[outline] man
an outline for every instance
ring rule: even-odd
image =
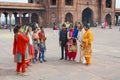
[[[83,56],[84,56],[86,61],[86,65],[90,65],[92,61],[92,47],[93,35],[92,31],[91,31],[89,26],[87,25],[85,25],[85,31],[86,31],[83,36],[82,45]]]
[[[65,60],[67,60],[66,45],[68,40],[67,39],[67,34],[66,25],[64,23],[62,26],[62,30],[60,31],[59,38],[59,43],[61,47],[61,53],[62,51],[60,60],[64,59],[64,51],[65,53]]]

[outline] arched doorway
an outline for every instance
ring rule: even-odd
[[[90,24],[88,25],[93,26],[93,11],[89,8],[87,8],[83,10],[82,15],[82,22],[85,26],[85,24]]]
[[[111,15],[109,14],[107,14],[105,18],[105,21],[109,24],[112,20],[111,19]]]
[[[70,21],[68,22],[73,23],[73,15],[71,13],[67,13],[65,17],[65,22]]]
[[[32,13],[31,22],[33,23],[37,22],[38,24],[38,15],[36,13]]]

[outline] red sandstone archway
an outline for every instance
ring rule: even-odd
[[[65,17],[65,22],[70,21],[68,22],[73,23],[73,15],[71,13],[67,13]]]
[[[83,10],[82,15],[82,22],[84,25],[89,24],[91,26],[93,26],[93,11],[89,8],[87,8]]]
[[[111,16],[110,14],[107,14],[105,18],[105,20],[108,24],[112,21]]]

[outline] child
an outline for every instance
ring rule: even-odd
[[[73,58],[73,62],[76,56],[77,48],[76,39],[73,39],[73,43],[69,48],[68,56],[70,61],[71,59],[72,58]]]
[[[38,48],[38,45],[37,45],[39,42],[39,37],[37,31],[37,29],[35,29],[32,36],[33,40],[34,50],[34,56],[33,63],[37,61]]]
[[[39,59],[41,64],[43,61],[46,62],[45,58],[43,57],[45,57],[44,54],[46,50],[46,47],[43,39],[41,38],[40,37],[40,42],[38,46],[39,46]]]

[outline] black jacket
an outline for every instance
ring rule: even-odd
[[[68,40],[67,37],[67,30],[61,30],[59,36],[59,41],[60,41],[62,46],[65,46]]]

